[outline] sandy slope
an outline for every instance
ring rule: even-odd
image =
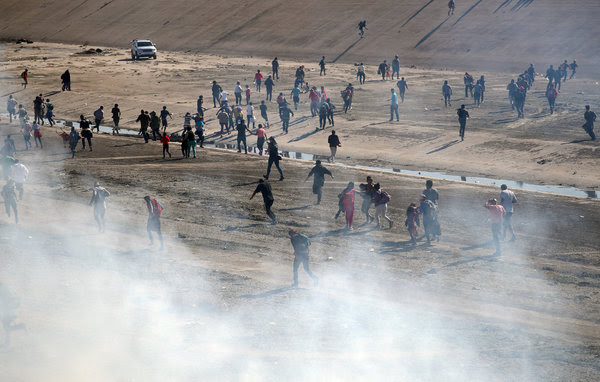
[[[400,54],[405,65],[423,64],[429,67],[449,67],[472,70],[479,69],[514,70],[531,61],[547,64],[569,59],[579,59],[589,73],[597,73],[596,63],[600,47],[597,36],[600,31],[596,21],[600,12],[600,4],[594,0],[563,1],[559,0],[497,0],[493,1],[471,0],[458,1],[455,15],[447,17],[447,2],[443,0],[371,1],[306,1],[268,0],[257,2],[242,0],[223,2],[189,0],[181,1],[150,0],[139,3],[122,0],[71,0],[51,2],[6,0],[2,2],[3,24],[0,28],[0,37],[79,43],[86,41],[95,44],[124,47],[134,38],[151,38],[163,49],[244,55],[277,56],[292,58],[319,57],[324,54],[331,60],[375,62],[396,53]],[[369,28],[365,40],[358,40],[356,25],[362,18],[367,20]]]

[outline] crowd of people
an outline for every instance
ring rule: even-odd
[[[280,80],[280,65],[276,56],[271,63],[271,73],[265,76],[259,68],[254,75],[255,90],[237,81],[233,89],[235,102],[228,101],[229,93],[216,81],[212,82],[211,93],[216,119],[220,126],[220,136],[237,131],[237,151],[248,153],[247,134],[256,135],[258,154],[268,156],[266,174],[260,179],[251,199],[258,193],[262,194],[266,212],[272,223],[277,225],[277,219],[272,209],[274,199],[269,178],[273,164],[278,169],[280,182],[285,179],[280,163],[282,157],[275,137],[266,135],[272,125],[268,114],[274,91]],[[182,157],[197,157],[197,147],[202,147],[206,135],[204,97],[199,95],[195,113],[186,112],[182,129],[170,134],[166,131],[174,117],[164,105],[160,111],[141,110],[135,122],[139,123],[139,133],[147,144],[151,139],[162,143],[163,158],[172,156],[169,146],[176,137],[181,143]],[[290,120],[298,110],[302,94],[308,98],[311,117],[319,117],[319,130],[334,125],[335,106],[324,86],[308,85],[304,66],[298,66],[295,72],[293,87],[290,94],[293,106],[282,91],[275,100],[284,135],[289,132]],[[338,194],[338,209],[335,218],[344,213],[346,230],[353,230],[356,197],[368,224],[376,220],[376,227],[381,229],[386,221],[391,229],[395,223],[387,214],[387,206],[392,196],[369,176],[357,189],[352,181]],[[427,181],[425,189],[418,199],[407,207],[405,225],[413,244],[423,239],[428,243],[440,239],[441,229],[438,214],[438,193],[432,186],[432,181]],[[31,138],[33,134],[35,146],[43,149],[42,128],[46,121],[51,128],[54,124],[54,105],[40,93],[33,101],[33,116],[31,121],[24,105],[19,103],[10,95],[7,102],[9,121],[19,120],[26,150],[32,148]],[[22,198],[28,170],[16,157],[15,141],[8,135],[1,150],[2,167],[6,183],[2,190],[6,211],[18,223],[17,200]],[[495,198],[484,204],[491,214],[493,240],[496,246],[496,254],[500,254],[501,227],[515,239],[511,218],[516,197],[503,184],[499,204]],[[72,123],[70,133],[60,133],[74,157],[80,140],[82,150],[91,149],[94,129],[98,133],[105,118],[104,106],[99,106],[93,113],[93,122],[81,114],[78,128]],[[397,54],[388,66],[386,59],[376,69],[382,81],[397,80],[396,87],[391,89],[390,121],[399,121],[399,105],[404,102],[409,83],[400,74],[400,60]],[[524,106],[527,92],[535,82],[536,70],[532,63],[528,68],[507,86],[509,103],[520,119],[524,117]],[[545,95],[548,99],[551,115],[555,109],[555,101],[561,89],[561,84],[574,77],[578,66],[574,60],[570,65],[566,60],[555,69],[551,64],[546,73],[547,83]],[[485,101],[486,81],[483,74],[477,80],[467,71],[464,76],[465,99],[472,98],[474,106],[478,108]],[[310,275],[317,280],[308,267],[308,247],[311,241],[305,236],[292,230],[290,234],[298,261],[294,262],[295,285],[297,282],[297,269],[301,263]],[[91,202],[99,231],[104,232],[107,190],[96,183],[93,188]],[[145,200],[149,215],[147,231],[152,242],[154,232],[163,246],[160,222],[162,206],[158,201],[147,196]],[[320,205],[326,174],[333,179],[333,173],[318,160],[305,179],[313,178],[313,191]],[[354,87],[350,82],[340,93],[345,114],[352,109]],[[460,139],[464,141],[466,122],[470,117],[464,103],[457,111]],[[333,129],[327,141],[331,152],[327,162],[334,162],[337,150],[342,144]],[[596,115],[586,104],[584,130],[595,140],[593,129]],[[118,103],[111,110],[113,127],[112,134],[119,134],[122,115]],[[451,106],[453,91],[448,80],[444,80],[441,90],[444,106]],[[62,91],[71,91],[71,76],[68,70],[61,75]],[[366,81],[366,67],[361,62],[357,67],[356,77],[361,85]],[[318,63],[320,78],[327,75],[327,58],[323,55]],[[257,124],[256,104],[263,123]],[[26,87],[28,72],[27,68],[22,76]],[[367,26],[365,21],[360,30],[362,35]],[[419,235],[422,221],[424,231]],[[374,216],[370,211],[374,206]]]

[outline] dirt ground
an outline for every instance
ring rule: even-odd
[[[2,118],[1,135],[13,133],[18,147],[17,157],[32,170],[23,201],[19,202],[21,221],[18,227],[4,215],[0,220],[0,295],[5,332],[9,337],[0,350],[0,374],[13,381],[52,380],[229,380],[233,381],[376,380],[596,381],[600,378],[600,255],[598,200],[518,190],[514,222],[518,237],[515,242],[503,242],[503,255],[494,257],[485,200],[499,195],[498,187],[434,179],[440,195],[441,242],[411,245],[404,224],[406,206],[418,200],[426,178],[386,172],[362,171],[346,164],[444,171],[597,189],[597,144],[583,139],[580,105],[597,98],[597,85],[585,77],[566,82],[559,98],[558,112],[550,117],[539,93],[544,79],[539,79],[529,97],[525,121],[516,121],[505,98],[504,86],[511,74],[489,73],[486,103],[472,112],[465,143],[451,144],[457,136],[454,106],[445,110],[431,89],[439,89],[443,77],[458,85],[462,73],[417,69],[402,70],[411,85],[399,124],[386,122],[389,84],[377,81],[372,67],[366,85],[357,87],[354,108],[348,115],[335,115],[342,142],[338,164],[328,165],[336,179],[326,179],[323,204],[316,206],[311,181],[304,181],[312,163],[284,158],[285,181],[272,180],[278,226],[269,226],[260,197],[248,200],[266,166],[266,158],[216,149],[200,149],[198,159],[180,159],[178,144],[172,144],[173,160],[162,160],[160,144],[130,137],[95,134],[93,152],[79,150],[73,160],[52,129],[44,129],[45,148],[23,151],[18,127]],[[75,55],[82,47],[38,43],[4,50],[2,61],[2,95],[11,93],[31,111],[31,101],[40,91],[53,101],[58,119],[75,119],[81,112],[89,116],[100,105],[120,104],[125,127],[134,128],[138,108],[158,110],[165,103],[174,114],[174,132],[199,93],[208,98],[210,80],[215,79],[232,89],[236,79],[247,81],[259,63],[266,69],[268,60],[164,52],[156,61],[130,62],[124,52],[111,50],[100,56]],[[344,232],[343,216],[334,221],[338,193],[349,181],[362,182],[370,174],[392,195],[388,214],[395,222],[393,229],[375,230],[357,210],[355,231]],[[267,132],[277,137],[283,149],[324,155],[329,129],[317,133],[305,97],[289,135],[281,136],[279,123]],[[293,255],[287,232],[291,226],[311,237],[311,267],[320,279],[316,287],[301,268],[299,288],[291,288]],[[156,196],[165,206],[162,224],[167,250],[148,245],[144,195]],[[340,109],[338,90],[354,76],[352,66],[332,64],[326,80],[309,71],[308,82],[327,87]],[[109,190],[106,234],[98,233],[88,204],[94,180]],[[274,89],[288,93],[295,62],[282,62],[284,79]],[[73,74],[73,92],[59,92],[59,75],[68,66]],[[31,68],[30,86],[22,92],[15,77],[23,66]],[[216,131],[215,120],[208,120],[209,132]]]
[[[597,143],[591,141],[582,128],[584,105],[590,103],[595,110],[600,89],[596,80],[578,76],[564,84],[557,100],[556,112],[551,116],[544,93],[546,80],[539,76],[528,94],[525,110],[526,119],[518,121],[507,100],[506,84],[519,73],[472,73],[474,77],[486,76],[485,103],[478,108],[464,98],[463,73],[440,70],[401,68],[409,84],[405,103],[400,105],[400,122],[388,122],[390,90],[396,82],[379,80],[374,67],[367,67],[367,82],[361,86],[355,80],[355,67],[347,64],[329,64],[327,77],[318,76],[317,62],[297,62],[281,61],[281,77],[274,89],[274,98],[281,92],[290,100],[295,70],[302,63],[307,69],[306,79],[311,85],[324,86],[337,108],[335,128],[342,142],[338,155],[344,162],[386,168],[444,172],[461,176],[479,176],[541,184],[572,186],[588,190],[598,190],[597,166],[600,155]],[[217,143],[234,143],[235,137],[220,138],[214,134],[219,128],[212,105],[210,87],[213,80],[217,80],[232,98],[236,80],[253,87],[253,75],[258,67],[266,76],[270,71],[270,60],[247,57],[228,57],[175,52],[161,52],[157,60],[131,61],[126,50],[106,49],[102,55],[78,54],[88,48],[56,44],[35,43],[31,44],[6,44],[1,69],[4,74],[0,82],[5,100],[10,93],[32,113],[32,100],[40,92],[52,100],[58,119],[77,120],[81,113],[93,119],[92,114],[101,104],[105,109],[105,124],[111,125],[110,108],[117,102],[122,111],[121,127],[140,129],[135,122],[140,109],[159,111],[165,104],[174,116],[169,132],[181,129],[185,112],[195,112],[198,95],[204,95],[209,139]],[[267,102],[272,128],[267,133],[277,138],[281,149],[323,155],[328,153],[327,138],[332,127],[316,132],[319,120],[310,116],[308,96],[303,94],[300,106],[290,123],[290,134],[283,136],[275,102]],[[459,142],[456,109],[465,102],[470,113],[464,142]],[[349,81],[356,85],[352,111],[344,115],[340,93]],[[445,108],[441,99],[441,86],[446,78],[455,89],[452,107]],[[67,67],[72,74],[72,92],[60,92],[60,76]],[[18,76],[25,66],[30,69],[30,86],[23,91]],[[264,93],[252,95],[256,109]],[[263,122],[257,109],[257,122]],[[538,72],[545,72],[545,68],[537,67]]]

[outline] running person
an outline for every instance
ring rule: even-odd
[[[320,204],[322,196],[322,188],[324,185],[325,175],[329,175],[333,180],[334,178],[329,170],[322,166],[321,160],[316,160],[316,164],[311,170],[307,176],[305,182],[311,177],[309,176],[314,176],[313,181],[313,194],[317,194],[317,205]]]
[[[95,182],[92,191],[92,196],[89,205],[92,206],[93,204],[94,212],[94,217],[98,225],[98,232],[105,232],[105,220],[104,218],[106,210],[106,197],[110,196],[109,191],[104,188],[100,186],[99,182]]]
[[[13,179],[9,179],[6,184],[3,188],[1,192],[4,201],[5,209],[6,213],[9,218],[11,217],[11,209],[13,210],[15,219],[15,223],[18,224],[17,199],[15,188],[15,183]]]
[[[112,133],[114,136],[116,132],[116,134],[119,135],[119,124],[121,116],[121,112],[118,104],[115,104],[111,111],[114,125]]]
[[[259,179],[258,182],[259,183],[250,198],[251,201],[255,195],[259,192],[262,194],[265,207],[265,211],[271,220],[271,224],[273,225],[277,224],[276,215],[270,210],[274,202],[274,198],[272,192],[270,184],[267,180]]]
[[[309,247],[311,244],[310,239],[306,236],[297,232],[296,230],[290,228],[289,233],[291,242],[294,249],[294,257],[293,268],[294,282],[291,287],[298,287],[298,269],[301,263],[307,273],[313,280],[316,287],[318,284],[318,279],[316,275],[310,270],[309,263]]]
[[[160,218],[162,213],[163,207],[159,202],[155,199],[150,198],[150,196],[145,196],[144,199],[145,200],[148,212],[147,231],[150,241],[150,245],[154,245],[154,240],[152,235],[152,231],[156,233],[159,239],[160,243],[160,250],[164,249],[164,245],[161,230]]]
[[[264,176],[265,179],[268,179],[269,177],[272,165],[275,164],[276,167],[280,174],[280,181],[284,181],[284,176],[279,164],[281,157],[279,156],[278,147],[277,143],[274,137],[270,137],[268,140],[268,149],[267,151],[269,155],[268,163],[267,172]]]

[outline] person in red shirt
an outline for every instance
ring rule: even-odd
[[[341,200],[343,209],[345,213],[346,219],[346,229],[353,230],[353,218],[355,207],[354,201],[355,199],[355,195],[358,191],[354,190],[354,182],[349,182],[346,188],[342,191],[341,196]]]
[[[490,211],[491,217],[490,217],[493,239],[496,249],[495,255],[501,255],[500,240],[500,236],[503,219],[506,213],[505,208],[497,204],[497,199],[489,199],[484,206],[486,208]]]
[[[165,159],[165,153],[169,155],[169,158],[171,158],[171,154],[169,150],[169,146],[170,140],[169,136],[166,134],[165,134],[161,137],[160,141],[162,142],[163,146],[163,159]]]
[[[261,70],[257,70],[257,72],[255,75],[255,80],[257,91],[260,92],[261,84],[263,76],[263,74],[259,71]]]
[[[313,86],[309,93],[309,98],[311,102],[310,110],[313,117],[318,113],[318,104],[320,99],[319,95],[316,90],[316,87]]]

